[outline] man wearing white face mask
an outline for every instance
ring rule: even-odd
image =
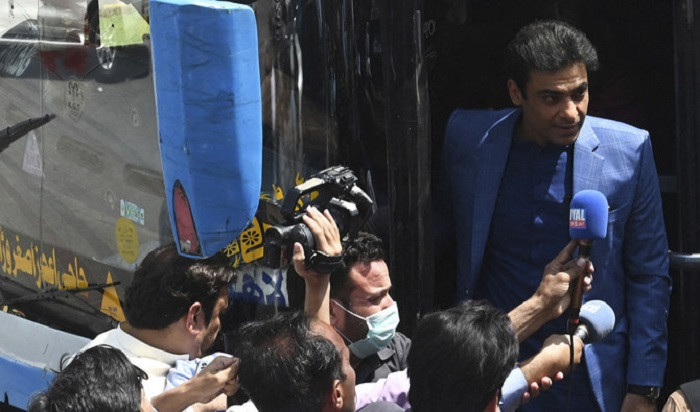
[[[396,303],[389,294],[392,285],[387,264],[384,260],[382,241],[374,235],[360,232],[356,237],[345,244],[345,267],[333,273],[331,277],[330,308],[330,317],[331,323],[345,340],[352,355],[351,364],[355,370],[357,383],[375,382],[393,372],[405,369],[407,365],[407,358],[411,343],[410,339],[395,330],[400,320]]]

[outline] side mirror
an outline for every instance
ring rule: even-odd
[[[174,237],[182,255],[200,258],[211,256],[236,238],[250,223],[258,206],[262,169],[262,114],[256,21],[253,10],[248,6],[225,2],[181,0],[151,0],[150,5],[151,37],[159,135],[165,187]]]

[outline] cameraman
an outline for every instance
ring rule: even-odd
[[[390,294],[392,284],[387,263],[385,262],[382,241],[372,234],[361,232],[344,244],[344,267],[334,271],[330,279],[330,323],[343,337],[351,352],[351,363],[355,371],[357,383],[375,382],[382,378],[386,378],[390,373],[406,369],[408,365],[407,359],[411,344],[411,340],[395,329],[400,321],[396,304]]]

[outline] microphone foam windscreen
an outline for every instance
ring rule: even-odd
[[[608,304],[600,300],[592,300],[587,302],[581,307],[580,314],[580,322],[587,326],[588,334],[587,343],[594,343],[599,341],[606,337],[613,329],[615,324],[615,314]]]
[[[576,239],[602,239],[606,236],[608,220],[608,203],[606,198],[601,192],[594,190],[584,190],[577,193],[571,201],[570,207],[569,230],[571,238]]]

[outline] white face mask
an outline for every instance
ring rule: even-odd
[[[367,317],[362,317],[347,309],[335,300],[333,302],[347,313],[362,320],[367,324],[368,330],[366,337],[350,344],[348,347],[354,355],[361,359],[363,359],[376,353],[380,350],[387,347],[394,337],[400,319],[396,302],[377,313]],[[339,332],[348,342],[350,340],[339,331]]]

